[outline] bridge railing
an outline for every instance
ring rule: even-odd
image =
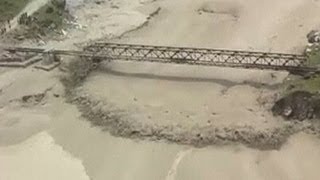
[[[168,62],[195,64],[205,65],[228,66],[233,66],[252,68],[275,69],[281,69],[285,70],[298,68],[307,66],[307,60],[306,56],[294,54],[272,53],[248,51],[226,50],[198,48],[183,48],[160,46],[131,45],[124,44],[103,43],[95,43],[95,44],[88,46],[85,50],[92,52],[111,55],[109,57],[120,58],[130,60],[145,61]]]
[[[48,52],[40,48],[23,48],[19,47],[5,48],[9,51],[19,51],[39,53],[52,53],[56,55],[63,55],[80,56],[104,59],[138,61],[158,62],[165,63],[175,63],[199,65],[218,66],[249,68],[268,69],[292,71],[315,71],[314,67],[309,66],[306,55],[290,54],[278,53],[260,52],[250,51],[228,50],[215,49],[197,48],[178,47],[156,46],[137,45],[129,44],[101,43],[95,43],[84,48],[84,51],[68,50],[56,50],[54,49]]]

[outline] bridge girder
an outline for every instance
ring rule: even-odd
[[[21,48],[17,47],[9,48],[4,48],[9,51],[19,51],[41,53],[52,53],[55,55],[64,55],[79,56],[95,58],[116,60],[139,61],[186,64],[197,65],[219,66],[249,68],[266,69],[293,71],[303,71],[307,72],[312,71],[316,71],[316,68],[308,66],[307,58],[305,55],[263,52],[247,51],[231,50],[215,49],[197,48],[179,47],[157,46],[142,45],[109,43],[99,42],[100,43],[95,43],[84,48],[84,51],[64,50],[57,50],[53,49],[48,52],[43,49],[37,48]]]

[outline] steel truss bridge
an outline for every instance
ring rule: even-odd
[[[195,48],[180,47],[158,46],[145,45],[127,44],[122,44],[99,42],[85,47],[83,51],[65,50],[48,50],[37,48],[28,48],[14,47],[4,48],[4,50],[15,52],[31,52],[41,54],[47,53],[53,55],[62,55],[86,57],[103,60],[115,60],[140,61],[185,64],[195,65],[218,66],[230,67],[251,68],[262,69],[283,70],[293,72],[312,72],[317,71],[317,68],[309,66],[306,55],[278,53],[262,52],[249,51],[229,50],[217,49]]]

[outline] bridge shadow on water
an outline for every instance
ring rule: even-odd
[[[256,88],[263,88],[273,90],[279,88],[281,84],[272,84],[272,85],[264,83],[250,81],[236,82],[229,80],[225,79],[213,78],[197,77],[193,77],[166,75],[162,75],[150,73],[132,72],[128,72],[121,70],[116,70],[106,66],[100,66],[96,71],[96,72],[103,73],[111,75],[120,77],[133,78],[145,79],[156,80],[175,81],[176,82],[187,82],[198,83],[196,82],[203,83],[209,83],[218,84],[227,88],[230,88],[234,86],[244,85],[248,85],[253,87]]]

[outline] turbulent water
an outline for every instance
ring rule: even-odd
[[[0,140],[12,141],[17,135],[19,142],[12,145],[4,145],[0,147],[0,179],[11,180],[58,179],[126,180],[130,179],[145,180],[193,180],[197,179],[206,180],[213,179],[230,180],[234,179],[245,180],[318,180],[320,176],[320,142],[318,138],[304,134],[298,134],[292,137],[279,150],[263,151],[247,148],[241,145],[223,146],[212,146],[200,149],[157,141],[143,141],[114,137],[99,127],[93,127],[89,122],[82,118],[80,113],[74,105],[66,104],[62,94],[63,88],[59,89],[59,82],[53,80],[57,75],[47,76],[51,73],[28,69],[6,75],[1,73],[1,101],[8,102],[13,99],[8,107],[0,109],[0,132],[3,136]],[[237,4],[243,2],[245,8],[243,21],[234,18],[241,15],[241,11],[234,11],[234,7],[228,8],[226,12],[236,14],[226,15],[223,10],[224,4],[218,9],[220,13],[216,16],[207,8],[199,14],[198,9],[209,1],[179,0],[156,1],[162,8],[159,16],[152,21],[141,31],[126,36],[122,41],[152,44],[221,47],[231,45],[239,39],[233,48],[249,48],[254,45],[256,49],[276,48],[291,51],[304,42],[305,31],[312,28],[312,24],[319,21],[315,14],[320,12],[316,2],[304,0],[279,1],[275,0],[228,0]],[[104,17],[105,12],[101,6],[101,10],[83,12],[83,17],[91,17],[93,22],[104,28],[96,28],[88,37],[80,36],[76,38],[90,39],[93,34],[96,39],[100,33],[109,30],[119,31],[123,26],[133,23],[131,17],[138,14],[117,10],[117,16]],[[35,107],[25,104],[20,104],[16,99],[24,95],[38,93],[41,87],[52,91],[61,97],[48,93],[44,101]],[[222,70],[223,73],[215,72],[217,77],[224,78],[231,76],[237,79],[241,77],[264,79],[272,76],[264,76],[262,72],[257,74],[232,74]],[[74,9],[84,1],[67,1],[69,9]],[[247,101],[238,101],[240,104],[232,104],[233,99],[228,96],[231,105],[243,108]],[[116,88],[112,93],[126,101],[125,93],[120,94]],[[252,91],[248,91],[244,88],[241,94],[252,98]],[[164,82],[160,80],[154,80],[154,87],[163,86]],[[239,90],[234,89],[234,99],[240,99]],[[229,113],[230,116],[243,118],[243,114],[235,114]],[[160,67],[151,67],[148,71],[153,73]],[[219,107],[221,111],[229,111],[228,107]],[[145,95],[144,91],[136,89],[141,96]],[[64,42],[59,42],[62,47],[69,45]],[[30,116],[33,114],[45,114],[45,116]],[[188,88],[196,87],[188,83]],[[111,84],[98,84],[106,87]],[[99,24],[95,20],[95,15],[99,20]],[[138,80],[130,80],[133,84]],[[39,123],[45,124],[39,128]],[[269,13],[274,9],[276,13]],[[178,97],[174,95],[170,100]],[[154,99],[151,93],[149,98]],[[241,108],[238,112],[245,111]],[[212,103],[218,105],[222,103]]]

